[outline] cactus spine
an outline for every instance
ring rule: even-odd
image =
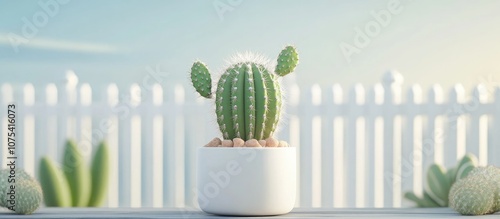
[[[18,214],[30,214],[34,212],[40,206],[43,197],[42,190],[39,183],[35,179],[29,175],[22,169],[16,169],[15,172],[16,175],[15,182],[9,182],[10,169],[5,169],[0,171],[0,207],[8,207],[10,210],[14,210]],[[7,196],[8,191],[12,185],[15,186],[15,206],[8,203],[9,198]],[[9,207],[13,206],[13,208],[9,208]]]
[[[221,76],[217,84],[217,88],[215,92],[216,115],[219,127],[224,139],[241,138],[245,140],[252,139],[260,140],[265,139],[273,135],[279,121],[282,103],[281,89],[278,80],[278,76],[284,76],[292,72],[298,63],[298,55],[294,47],[288,45],[280,54],[278,58],[278,63],[274,73],[266,67],[266,63],[260,63],[253,61],[240,61],[229,66]],[[212,98],[210,74],[207,67],[202,62],[195,62],[191,70],[191,77],[193,85],[200,95],[207,98]]]
[[[451,208],[464,215],[481,215],[493,213],[497,211],[496,206],[498,198],[498,187],[494,184],[499,182],[495,182],[493,176],[485,175],[482,171],[477,174],[472,174],[458,181],[452,186],[449,199]],[[475,169],[483,168],[482,166]],[[499,175],[495,178],[498,179]]]

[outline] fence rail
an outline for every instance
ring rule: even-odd
[[[290,145],[298,148],[298,192],[297,207],[396,207],[409,205],[402,198],[402,191],[413,190],[418,194],[425,186],[423,174],[428,165],[435,162],[448,166],[454,165],[459,157],[468,152],[478,155],[481,164],[500,165],[500,88],[490,89],[478,84],[468,96],[462,85],[456,85],[450,90],[447,99],[440,85],[432,86],[424,103],[424,94],[420,86],[414,85],[405,94],[402,90],[402,76],[395,72],[389,72],[383,76],[381,83],[368,88],[358,84],[346,91],[338,84],[326,87],[314,86],[302,89],[292,83],[287,85],[286,108],[278,138],[289,141]],[[180,85],[166,86],[145,83],[119,87],[115,83],[96,91],[88,84],[78,84],[75,74],[69,74],[64,83],[47,85],[36,89],[32,84],[17,86],[2,84],[0,92],[0,131],[0,163],[5,167],[6,161],[7,104],[16,103],[16,121],[18,165],[36,176],[39,159],[43,156],[49,156],[60,162],[64,143],[68,137],[75,139],[88,161],[98,140],[104,139],[108,141],[112,154],[111,176],[107,207],[177,207],[192,206],[195,197],[196,149],[218,134],[212,103],[196,97],[191,90]],[[99,100],[93,101],[92,96],[100,96]],[[100,95],[91,94],[97,91]]]

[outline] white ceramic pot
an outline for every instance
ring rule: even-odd
[[[220,215],[247,216],[260,216],[285,214],[291,211],[295,203],[296,193],[296,149],[292,147],[266,148],[242,148],[220,147],[203,147],[198,149],[197,192],[199,205],[202,210],[208,213]]]

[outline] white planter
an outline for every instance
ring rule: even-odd
[[[198,149],[198,160],[197,183],[198,203],[201,209],[208,213],[222,215],[247,216],[258,216],[286,214],[292,210],[295,203],[296,193],[296,151],[295,147],[271,148],[247,148],[203,147]]]

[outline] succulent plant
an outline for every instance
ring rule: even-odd
[[[468,153],[460,160],[456,168],[456,179],[454,180],[458,181],[458,180],[466,177],[469,173],[471,171],[476,167],[478,166],[478,160],[476,156],[472,154]]]
[[[282,103],[281,88],[278,81],[278,77],[287,75],[293,71],[298,63],[298,54],[295,48],[291,46],[287,46],[281,52],[278,57],[277,64],[274,71],[268,67],[269,62],[259,57],[255,57],[248,55],[240,60],[235,60],[222,74],[217,83],[217,88],[215,92],[215,99],[217,122],[224,139],[229,139],[240,138],[244,140],[255,139],[259,140],[268,138],[272,136],[277,126],[280,116]],[[213,96],[211,76],[207,67],[204,63],[197,61],[191,66],[191,79],[194,87],[199,94],[206,98],[212,98]]]
[[[450,178],[446,175],[445,168],[440,165],[436,164],[432,164],[428,169],[427,176],[427,191],[432,199],[441,206],[448,206],[448,197],[451,186]]]
[[[438,164],[433,164],[429,166],[426,177],[427,181],[423,197],[419,197],[414,193],[410,191],[404,194],[405,198],[416,203],[417,207],[447,207],[449,204],[450,190],[452,186],[456,182],[463,178],[467,177],[470,172],[476,168],[478,162],[476,156],[472,154],[467,154],[456,164],[458,165],[447,170],[442,166]]]
[[[481,215],[493,213],[495,212],[496,203],[495,199],[498,195],[497,189],[491,180],[479,174],[475,175],[469,176],[456,182],[452,187],[449,195],[450,205],[451,208],[464,215]]]
[[[449,207],[464,215],[479,215],[488,214],[500,211],[500,168],[492,166],[482,167],[477,167],[477,158],[472,154],[466,154],[458,163],[456,167],[451,168],[447,170],[439,164],[433,164],[428,168],[427,175],[427,185],[422,197],[417,196],[414,192],[406,192],[404,195],[405,198],[416,203],[417,207]]]
[[[15,182],[9,182],[10,169],[5,169],[0,171],[0,207],[6,207],[9,209],[14,211],[19,214],[30,214],[34,212],[40,206],[43,197],[43,193],[39,183],[22,169],[15,169]],[[15,194],[15,205],[8,204],[9,197],[7,197],[9,190],[11,186],[15,186],[14,190]]]
[[[94,207],[101,206],[106,198],[106,194],[108,186],[109,176],[109,150],[107,145],[105,142],[101,142],[95,154],[93,159],[91,168],[92,182],[92,189],[89,202],[88,203],[88,207]]]
[[[63,164],[62,168],[68,182],[70,189],[72,200],[72,206],[78,207],[82,207],[87,206],[90,198],[91,188],[91,179],[89,167],[86,165],[83,157],[75,142],[68,140],[66,144],[65,152],[63,158]]]
[[[54,163],[51,159],[47,157],[42,157],[40,164],[40,180],[42,187],[44,191],[44,201],[46,206],[51,207],[68,207],[72,206],[72,202],[69,184],[64,174]]]
[[[108,185],[109,159],[109,151],[105,142],[101,142],[98,147],[94,156],[91,170],[85,163],[78,148],[73,142],[69,140],[66,145],[62,169],[58,168],[50,158],[46,157],[42,158],[40,166],[40,181],[45,192],[44,197],[46,206],[55,207],[94,207],[102,205],[105,198]]]

